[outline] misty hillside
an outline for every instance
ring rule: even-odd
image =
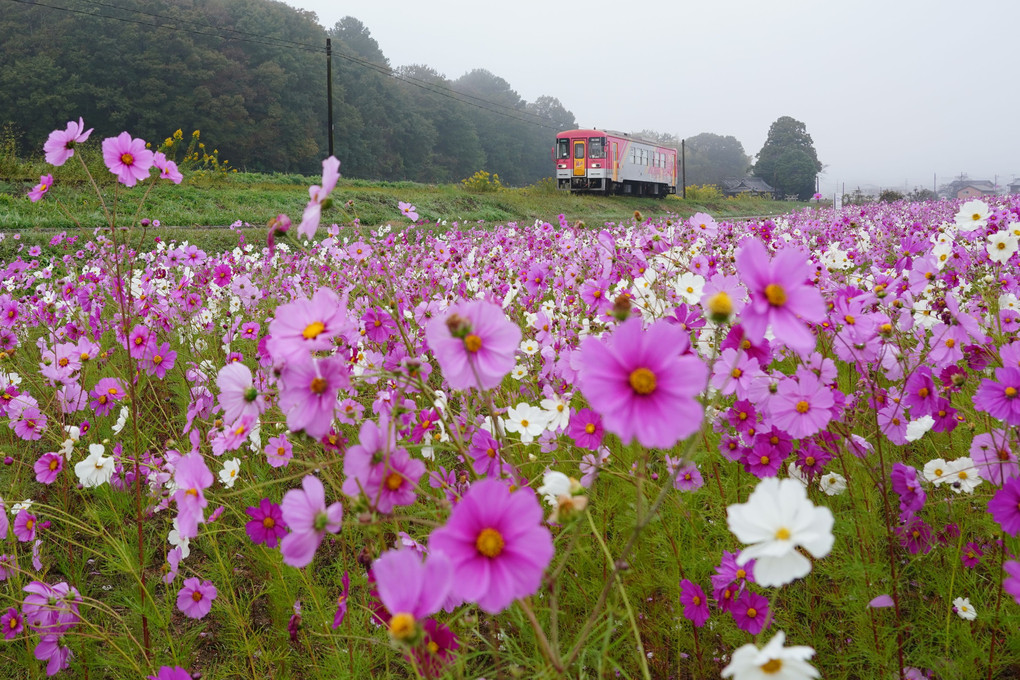
[[[326,31],[313,14],[270,0],[68,0],[64,10],[9,1],[0,17],[0,123],[18,138],[22,153],[37,154],[50,131],[81,115],[99,138],[126,131],[157,144],[176,130],[201,130],[201,139],[236,167],[247,170],[316,173],[327,152],[326,37],[332,38],[334,148],[345,176],[428,182],[457,181],[480,169],[498,173],[506,184],[522,185],[550,175],[549,152],[555,131],[575,127],[574,117],[553,96],[526,103],[506,81],[484,70],[473,71],[452,82],[426,66],[404,67],[395,72],[366,27],[351,16]]]

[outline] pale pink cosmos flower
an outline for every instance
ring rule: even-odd
[[[342,300],[329,288],[318,288],[310,299],[301,298],[277,307],[273,321],[269,325],[269,335],[266,340],[268,349],[276,363],[284,362],[305,355],[310,351],[330,350],[333,346],[333,339],[351,329],[353,325],[347,318],[346,299]]]
[[[281,505],[282,517],[292,531],[280,541],[284,564],[300,568],[310,564],[319,545],[327,532],[336,533],[340,531],[342,524],[343,509],[338,501],[326,507],[324,486],[316,477],[307,474],[302,481],[302,489],[291,489],[284,495]]]
[[[177,165],[174,161],[168,159],[163,152],[155,152],[153,159],[153,163],[160,172],[160,178],[169,180],[176,184],[180,184],[184,176],[180,172]]]
[[[85,131],[83,119],[79,118],[79,122],[69,121],[65,130],[55,130],[51,132],[43,148],[46,162],[55,166],[62,166],[74,153],[74,148],[76,144],[85,142],[89,137],[93,129]]]
[[[43,197],[53,185],[53,176],[50,174],[40,176],[40,181],[28,194],[29,199],[33,202],[37,202],[43,198]]]
[[[216,383],[220,391],[218,398],[218,404],[224,410],[223,418],[224,422],[234,422],[244,415],[259,416],[266,408],[265,399],[254,385],[253,377],[250,369],[242,363],[229,363],[218,371]]]
[[[435,318],[426,325],[426,336],[428,344],[440,365],[445,379],[453,389],[464,390],[473,388],[490,389],[498,386],[514,367],[516,350],[521,341],[521,330],[508,319],[500,307],[484,300],[473,300],[450,306],[445,316]]]
[[[176,464],[174,478],[176,490],[173,497],[178,507],[178,532],[181,538],[192,538],[196,536],[198,524],[205,521],[203,511],[208,503],[202,492],[213,483],[214,477],[206,465],[200,453],[194,453],[181,458]]]
[[[196,577],[192,577],[185,580],[177,598],[177,608],[189,618],[200,619],[207,615],[211,609],[212,602],[217,596],[217,590],[210,580],[202,581]]]
[[[129,133],[125,131],[118,136],[105,139],[102,144],[103,155],[105,164],[112,173],[118,176],[118,181],[129,187],[134,187],[137,181],[147,178],[153,163],[154,153],[150,150],[146,149],[144,140],[137,138],[132,138]]]
[[[323,177],[321,186],[314,185],[309,188],[310,202],[306,205],[301,222],[297,230],[300,235],[305,238],[313,238],[318,228],[323,204],[327,201],[329,195],[334,188],[340,176],[339,171],[340,161],[333,156],[331,156],[323,161]]]

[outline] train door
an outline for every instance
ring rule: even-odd
[[[612,142],[611,147],[611,155],[613,166],[613,173],[612,178],[613,182],[618,182],[619,168],[619,157],[618,142]]]
[[[586,151],[585,140],[573,140],[573,156],[574,160],[573,171],[573,176],[586,176]]]

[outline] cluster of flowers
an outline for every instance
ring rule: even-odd
[[[1020,202],[928,204],[921,214],[891,215],[886,206],[812,212],[751,224],[722,224],[701,213],[689,221],[640,219],[591,231],[566,222],[445,231],[382,229],[364,240],[342,241],[335,225],[313,242],[339,176],[339,161],[324,160],[322,186],[313,186],[297,234],[308,240],[300,250],[276,241],[292,224],[285,214],[273,219],[266,249],[249,246],[214,255],[186,243],[128,254],[102,234],[59,260],[6,262],[0,296],[0,346],[5,360],[19,357],[28,376],[0,367],[0,414],[18,441],[60,445],[26,464],[43,488],[65,478],[81,446],[90,452],[72,467],[81,488],[144,489],[150,508],[170,526],[165,583],[173,583],[203,525],[218,521],[223,506],[206,515],[216,477],[227,488],[303,459],[311,466],[342,451],[342,499],[328,503],[322,472],[304,475],[299,487],[247,508],[246,534],[295,569],[312,564],[324,539],[343,530],[346,507],[377,518],[434,499],[450,509],[440,527],[372,557],[369,577],[380,606],[375,618],[418,666],[437,674],[459,643],[434,616],[470,604],[492,615],[537,592],[556,553],[536,486],[558,524],[585,510],[586,495],[619,448],[605,434],[651,458],[662,455],[675,489],[698,491],[711,451],[671,457],[696,432],[719,441],[718,453],[761,481],[744,503],[730,504],[725,520],[736,542],[720,547],[712,598],[740,629],[758,635],[775,617],[767,597],[750,587],[779,588],[805,576],[834,549],[834,514],[807,496],[814,483],[830,496],[844,492],[852,480],[826,467],[834,460],[875,458],[874,449],[896,450],[933,433],[952,433],[976,410],[992,425],[971,438],[968,457],[932,460],[921,473],[894,455],[879,481],[901,500],[895,530],[911,554],[933,547],[924,509],[929,493],[972,494],[981,481],[998,488],[986,507],[1005,533],[1020,534],[1020,473],[1016,457],[1020,380],[1020,281],[1015,272]],[[138,409],[145,387],[174,380],[183,385],[188,407],[164,449],[131,457],[119,439],[130,407]],[[785,632],[761,649],[750,645],[735,650],[722,674],[739,678],[786,669],[788,677],[815,677],[810,647],[784,647]],[[108,168],[130,187],[154,165],[175,182],[175,170],[126,133],[102,142]],[[17,507],[14,538],[34,545],[34,570],[43,572],[48,516],[26,501]],[[192,619],[209,615],[218,592],[211,580],[192,576],[177,593],[177,608]],[[89,135],[81,120],[50,136],[46,160],[60,166]],[[682,580],[683,615],[699,628],[710,618],[709,599],[695,580]],[[1007,560],[1004,587],[1020,601],[1020,562]],[[69,651],[45,652],[53,672],[69,664]],[[337,601],[335,628],[347,614],[348,582]],[[539,451],[555,464],[529,476]],[[967,559],[976,565],[984,548],[971,541]],[[60,637],[28,626],[56,650]],[[580,482],[554,469],[577,463]],[[32,194],[38,201],[53,184],[46,176]],[[957,598],[957,614],[974,614],[970,601]],[[96,432],[115,438],[109,457]]]

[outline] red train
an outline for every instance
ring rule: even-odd
[[[649,141],[638,139],[624,133],[608,131],[577,129],[558,133],[553,151],[558,188],[578,193],[585,192],[655,197],[659,198],[676,193],[678,172],[678,153],[675,148],[663,147]]]

